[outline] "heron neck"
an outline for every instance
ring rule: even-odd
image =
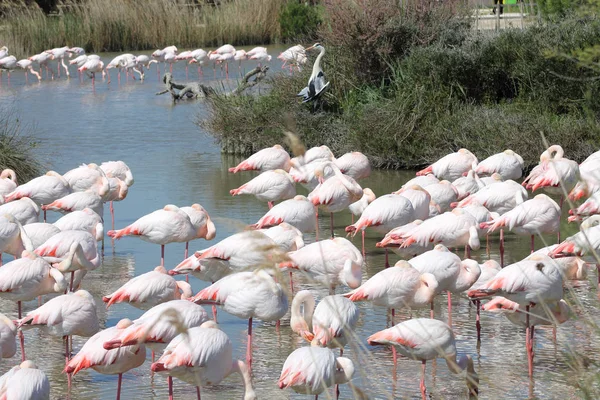
[[[312,77],[316,77],[320,71],[322,71],[321,67],[320,66],[321,60],[323,57],[325,53],[325,49],[323,46],[320,50],[320,54],[317,57],[313,66],[312,75]]]

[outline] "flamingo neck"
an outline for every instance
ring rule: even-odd
[[[291,308],[291,319],[290,324],[293,331],[299,333],[306,330],[312,332],[312,321],[315,305],[315,300],[312,294],[308,291],[302,291],[297,293],[293,300]],[[303,308],[303,313],[301,312],[301,308]]]
[[[336,370],[334,380],[335,378],[335,384],[341,384],[349,382],[352,378],[355,372],[355,368],[352,361],[345,357],[336,357],[336,366],[341,370]]]
[[[239,360],[233,360],[232,367],[229,373],[230,374],[234,372],[240,374],[243,380],[244,386],[244,400],[256,399],[256,395],[253,388],[252,383],[251,377],[248,369],[245,363]]]

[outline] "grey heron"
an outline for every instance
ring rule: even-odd
[[[308,84],[302,91],[298,93],[298,97],[303,97],[303,103],[319,99],[328,87],[329,83],[326,79],[320,64],[325,52],[325,48],[319,43],[317,43],[305,50],[307,51],[314,49],[318,49],[320,52],[315,61],[313,66],[312,73],[309,79]]]

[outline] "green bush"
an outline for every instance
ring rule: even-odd
[[[281,12],[279,16],[279,21],[282,39],[285,41],[305,39],[313,38],[318,28],[322,21],[320,12],[318,6],[309,5],[296,0],[292,0],[285,3],[282,8]]]

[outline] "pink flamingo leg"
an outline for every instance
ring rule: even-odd
[[[268,204],[269,209],[272,209],[274,205],[272,201],[269,201]]]
[[[213,319],[216,324],[217,322],[217,309],[215,305],[213,305],[212,308]]]
[[[114,221],[115,223],[114,208],[113,201],[110,201],[110,210],[111,216],[112,230],[114,230]]]
[[[535,245],[534,247],[535,241],[535,236],[533,235],[531,235],[531,253],[534,253],[535,250],[534,249]]]
[[[500,249],[499,247],[500,255],[500,262],[501,268],[504,268],[504,232],[502,228],[500,231]]]
[[[389,260],[389,251],[387,247],[385,249],[385,268],[386,268],[390,267]]]
[[[557,236],[557,243],[560,243],[561,241],[560,222],[560,221],[562,214],[563,204],[564,200],[564,196],[562,194],[560,198],[559,211],[559,226]]]
[[[289,271],[290,283],[290,288],[292,297],[294,293],[294,292],[292,273],[292,271]]]
[[[168,386],[169,396],[169,400],[173,400],[173,380],[171,376],[168,376]]]
[[[246,361],[249,370],[251,371],[252,357],[252,316],[248,321],[248,340],[247,344]]]
[[[46,211],[44,208],[44,218],[43,222],[46,223]]]
[[[188,258],[189,248],[189,242],[186,242],[186,244],[184,254],[184,259],[186,259]],[[188,274],[185,274],[185,281],[188,282],[189,282],[189,278]]]
[[[426,360],[422,360],[422,372],[421,376],[420,387],[422,398],[422,400],[426,400],[427,399],[426,394],[425,380]]]
[[[186,81],[188,78],[188,66],[187,63],[185,68],[186,70]]]
[[[65,366],[67,366],[69,362],[70,358],[69,340],[69,336],[64,336],[65,342]],[[68,390],[70,391],[71,385],[71,380],[72,376],[71,373],[67,373],[68,386]]]
[[[430,304],[430,318],[433,319],[434,317],[434,304],[433,300]]]
[[[452,316],[451,311],[452,313],[451,292],[449,291],[447,292],[448,310],[448,324],[452,329]]]
[[[163,245],[161,245],[161,266],[164,266],[164,260],[165,246]]]
[[[24,344],[24,336],[23,332],[20,328],[19,331],[19,335],[21,354],[21,361],[25,361],[26,359]],[[22,305],[21,301],[17,301],[18,309],[18,318],[21,319],[22,317]]]
[[[361,234],[362,238],[362,254],[364,258],[366,256],[365,247],[365,230],[363,229]]]
[[[198,385],[196,388],[197,398],[197,400],[201,400],[200,388]]]
[[[529,376],[532,377],[533,373],[533,359],[531,356],[532,349],[531,342],[531,331],[529,314],[529,310],[530,308],[528,304],[526,307],[526,348],[528,360],[528,366]]]
[[[2,253],[0,253],[0,266],[2,266]]]
[[[477,337],[477,341],[480,342],[481,340],[481,332],[480,313],[480,306],[481,308],[480,300],[475,300],[476,308],[476,321]]]
[[[333,213],[330,213],[330,220],[331,236],[332,240],[335,236],[334,233],[334,218]]]
[[[119,374],[118,375],[118,380],[117,393],[116,400],[120,400],[121,389],[122,383],[122,373],[121,373]]]

